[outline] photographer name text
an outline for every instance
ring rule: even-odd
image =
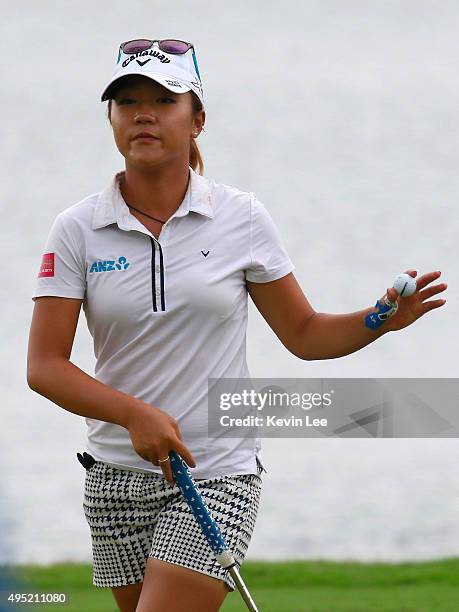
[[[309,414],[304,417],[287,417],[265,416],[259,416],[249,415],[245,417],[232,417],[228,415],[222,415],[219,420],[222,427],[270,427],[274,428],[279,427],[327,427],[327,418],[311,418]]]

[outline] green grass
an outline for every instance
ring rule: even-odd
[[[459,557],[439,561],[395,564],[316,561],[272,562],[245,562],[241,573],[261,612],[446,612],[459,610]],[[66,592],[69,596],[69,604],[64,606],[35,605],[21,609],[48,612],[60,610],[64,612],[117,612],[117,608],[110,590],[92,587],[92,566],[80,564],[60,564],[48,567],[32,566],[17,566],[13,568],[13,575],[22,582],[22,590],[48,592]],[[222,608],[222,612],[246,611],[238,591],[228,595]]]

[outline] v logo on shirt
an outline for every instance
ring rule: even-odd
[[[209,250],[206,252],[205,252],[201,250],[201,254],[202,253],[204,257],[208,257],[206,256],[208,255],[210,251]]]

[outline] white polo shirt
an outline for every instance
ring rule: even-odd
[[[119,190],[119,171],[105,190],[87,197],[58,214],[48,236],[33,299],[42,295],[82,299],[89,330],[94,341],[96,379],[164,411],[177,420],[185,443],[195,458],[198,467],[190,469],[195,478],[208,478],[227,475],[257,473],[257,459],[261,462],[259,438],[208,438],[208,378],[251,378],[246,361],[247,292],[246,280],[263,283],[281,278],[294,269],[270,214],[252,193],[212,181],[198,174],[190,167],[190,178],[183,202],[163,226],[158,240],[130,212]],[[127,429],[112,423],[86,418],[88,430],[87,451],[98,460],[129,468],[162,473],[160,468],[145,460],[135,452]]]

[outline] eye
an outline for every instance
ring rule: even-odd
[[[117,102],[119,105],[130,102],[134,101],[133,100],[129,98],[122,98],[117,101]]]
[[[168,97],[164,97],[159,99],[163,101],[166,100],[167,100],[174,103],[176,102],[175,99]]]

